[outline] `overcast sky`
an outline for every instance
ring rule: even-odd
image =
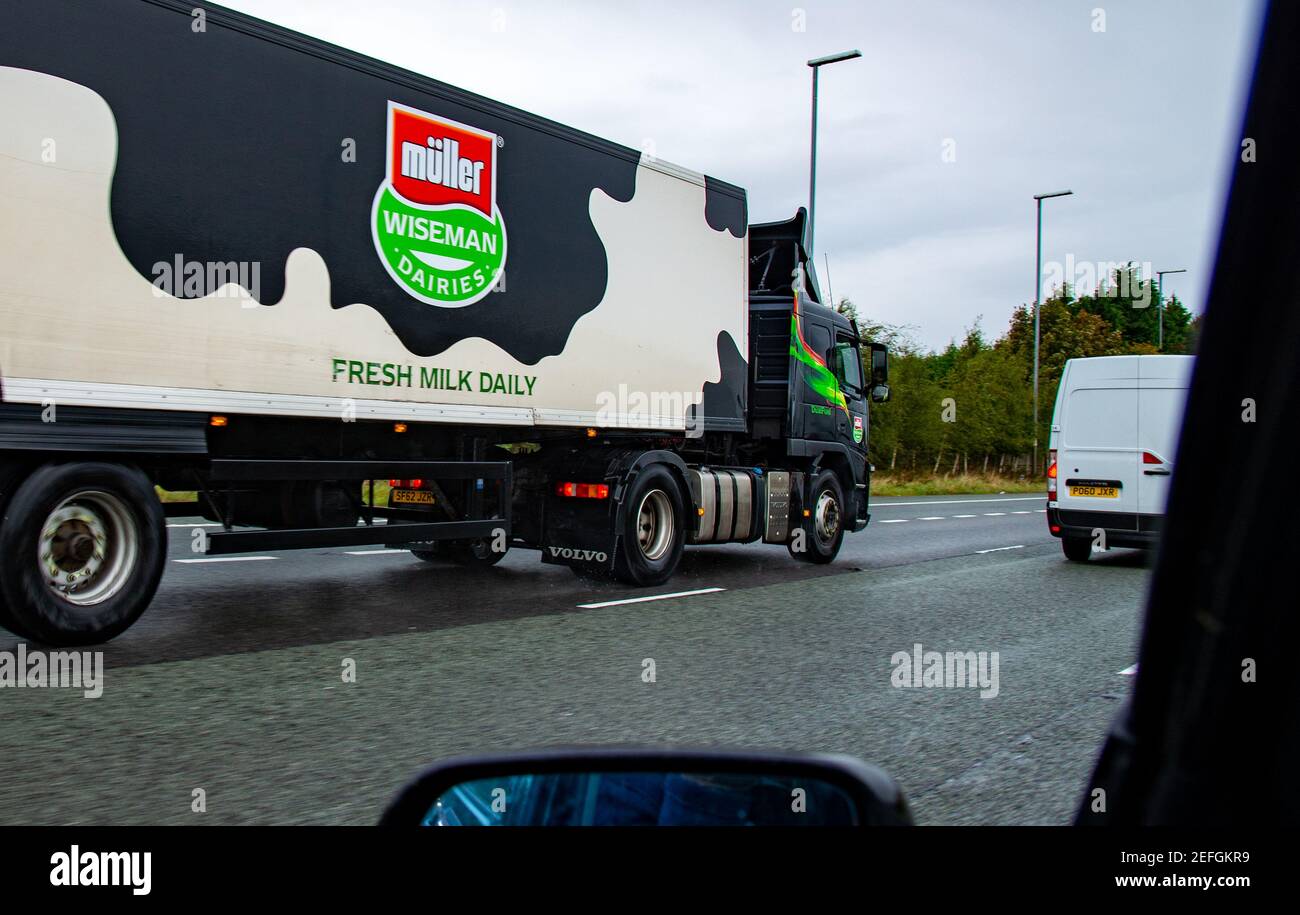
[[[919,344],[940,349],[981,317],[987,336],[1001,335],[1015,306],[1033,299],[1035,228],[1033,194],[1072,188],[1076,196],[1045,203],[1044,262],[1137,262],[1190,273],[1166,278],[1166,289],[1201,310],[1253,57],[1261,5],[1254,0],[908,0],[783,3],[746,0],[675,2],[500,0],[227,0],[226,5],[606,137],[747,188],[752,223],[787,218],[807,200],[810,58],[858,47],[865,57],[821,70],[816,257],[825,287],[825,254],[835,297],[848,296],[869,319],[910,326]]]

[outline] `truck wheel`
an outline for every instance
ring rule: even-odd
[[[844,497],[838,477],[832,470],[822,470],[813,481],[811,507],[809,517],[801,518],[798,530],[802,531],[803,550],[796,549],[796,540],[792,539],[787,545],[790,555],[799,560],[816,564],[827,564],[834,560],[842,544],[846,516]]]
[[[123,632],[143,613],[157,589],[166,557],[166,530],[163,509],[147,476],[137,469],[106,463],[47,464],[30,475],[13,495],[0,528],[0,596],[25,636],[56,647],[102,643]]]
[[[670,470],[663,465],[651,465],[637,476],[624,502],[625,518],[615,554],[614,570],[616,577],[625,583],[643,587],[661,584],[672,576],[676,569],[683,551],[685,534],[685,512],[680,487]]]
[[[1064,536],[1061,541],[1064,555],[1069,560],[1077,562],[1088,562],[1092,551],[1092,540],[1086,537],[1080,537]]]

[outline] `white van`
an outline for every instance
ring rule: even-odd
[[[1092,552],[1115,546],[1150,548],[1156,543],[1164,512],[1194,357],[1179,355],[1137,355],[1072,359],[1066,363],[1056,399],[1050,435],[1047,514],[1051,533],[1060,538],[1067,559],[1086,562]]]

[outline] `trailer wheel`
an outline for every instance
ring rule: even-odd
[[[834,560],[842,544],[845,517],[843,492],[837,475],[832,470],[823,470],[815,478],[811,489],[812,495],[809,516],[801,519],[798,530],[802,531],[802,550],[796,549],[797,540],[793,539],[787,544],[788,551],[795,559],[816,564],[827,564]]]
[[[491,567],[498,563],[509,550],[498,552],[492,551],[490,538],[476,538],[471,540],[460,540],[435,542],[410,551],[416,558],[426,562],[447,561],[457,565],[468,567]]]
[[[497,552],[492,549],[492,542],[490,538],[476,538],[471,540],[461,541],[453,541],[446,553],[449,559],[459,565],[474,567],[491,567],[498,563],[505,556],[508,549]]]
[[[642,587],[660,584],[669,579],[676,570],[683,550],[685,535],[685,512],[681,490],[674,475],[664,465],[652,465],[638,475],[624,501],[625,517],[615,553],[614,571],[617,578],[626,583]]]
[[[106,463],[66,463],[41,466],[22,483],[9,503],[0,532],[0,596],[24,635],[53,646],[103,643],[124,631],[142,614],[156,591],[165,563],[166,531],[163,509],[146,475],[137,469]]]
[[[414,548],[410,549],[410,553],[416,558],[424,562],[435,562],[443,558],[443,554],[439,544],[435,542],[419,548]]]
[[[20,479],[21,475],[18,467],[11,465],[0,465],[0,525],[2,525],[7,504]],[[0,588],[0,626],[23,639],[31,638],[31,634],[25,630],[9,610],[4,597],[2,588]]]

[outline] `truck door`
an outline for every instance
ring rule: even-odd
[[[834,441],[839,438],[837,414],[844,414],[836,403],[840,396],[838,381],[830,367],[832,351],[832,334],[828,326],[814,319],[800,315],[802,340],[795,342],[796,369],[798,373],[800,393],[797,402],[798,416],[793,428],[803,428],[802,437],[809,440]]]
[[[848,411],[839,411],[837,431],[851,450],[865,454],[867,449],[867,404],[866,383],[861,360],[860,343],[854,335],[838,331],[835,338],[835,348],[832,366],[837,375]]]

